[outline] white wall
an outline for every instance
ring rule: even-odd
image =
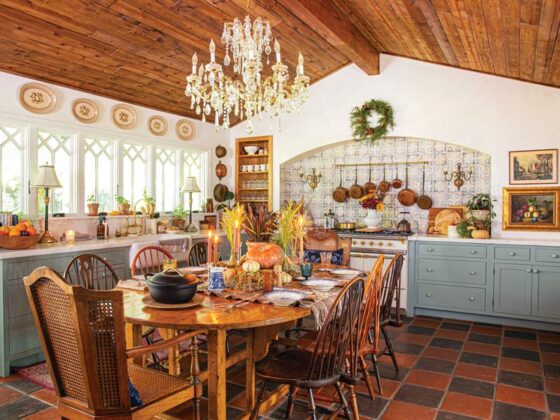
[[[196,128],[196,134],[193,140],[185,142],[178,139],[175,132],[175,125],[178,120],[185,117],[135,105],[131,105],[137,111],[137,124],[133,129],[127,130],[119,129],[113,124],[110,114],[111,109],[115,104],[123,102],[39,81],[53,89],[57,97],[57,106],[53,112],[46,114],[34,114],[24,109],[19,102],[19,89],[23,84],[37,81],[31,79],[0,72],[0,121],[14,122],[34,124],[41,123],[49,127],[57,127],[69,130],[94,134],[98,133],[114,137],[141,140],[153,142],[165,142],[209,151],[209,173],[211,177],[208,187],[208,197],[211,197],[213,187],[218,182],[214,169],[218,159],[214,153],[214,147],[219,144],[227,147],[229,143],[229,133],[222,130],[216,132],[213,125],[196,120],[192,120]],[[71,113],[71,103],[78,98],[88,98],[96,102],[100,109],[100,116],[95,123],[87,124],[77,121]],[[161,115],[168,121],[168,130],[166,135],[161,137],[152,135],[147,126],[148,118],[153,115]],[[228,149],[228,155],[224,161],[228,167],[228,178],[224,179],[224,183],[231,183],[233,169],[231,165],[233,161],[233,152]],[[188,108],[188,103],[185,99],[184,106]]]
[[[560,239],[560,233],[501,232],[501,217],[502,187],[508,185],[508,151],[543,148],[558,148],[560,144],[560,89],[548,87],[386,55],[381,55],[381,75],[368,76],[354,65],[346,67],[313,85],[310,90],[310,98],[299,113],[282,117],[281,131],[267,119],[255,124],[254,135],[274,135],[274,204],[279,205],[279,167],[282,162],[313,148],[351,138],[349,114],[353,108],[371,98],[387,100],[394,107],[396,126],[391,135],[418,137],[449,142],[474,148],[492,155],[492,196],[496,199],[498,219],[494,226],[494,236],[515,237],[540,236]],[[247,136],[244,123],[231,129],[231,143],[237,138]]]

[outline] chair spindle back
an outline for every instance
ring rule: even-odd
[[[196,242],[191,248],[189,252],[188,258],[188,262],[189,266],[199,266],[207,262],[207,242]]]
[[[382,282],[383,284],[381,298],[380,322],[384,322],[390,319],[391,315],[392,305],[394,300],[397,287],[399,287],[404,259],[403,253],[398,253],[393,258],[390,264],[385,271]]]
[[[374,339],[373,346],[377,349],[380,326],[380,316],[382,299],[381,298],[381,293],[383,282],[383,271],[384,255],[380,255],[370,273],[365,283],[365,293],[362,308],[362,312],[360,330],[360,348],[364,348],[367,344],[369,339],[369,334],[373,323],[374,333]]]
[[[164,248],[157,246],[146,246],[138,251],[134,257],[130,268],[132,277],[133,276],[138,274],[155,273],[163,271],[163,261],[175,258],[172,254]]]
[[[81,286],[87,289],[98,290],[110,290],[116,287],[119,280],[117,275],[112,266],[102,258],[94,254],[83,254],[75,257],[69,262],[64,272],[64,278],[70,284]]]

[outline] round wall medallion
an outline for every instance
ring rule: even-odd
[[[135,110],[131,106],[124,104],[118,104],[113,106],[111,112],[112,120],[116,126],[122,129],[129,129],[133,128],[136,124],[136,119],[137,119]]]
[[[99,114],[99,110],[97,104],[93,101],[89,99],[84,98],[80,98],[73,101],[72,106],[72,112],[75,118],[79,121],[85,123],[91,123],[95,122],[98,118]]]
[[[179,119],[176,124],[176,133],[178,137],[182,140],[187,141],[193,139],[196,133],[194,124],[190,120],[184,119]]]
[[[151,133],[157,136],[161,136],[166,134],[167,132],[168,127],[167,122],[163,117],[159,116],[156,115],[149,118],[148,123],[148,127]]]
[[[56,96],[53,90],[45,85],[38,83],[29,83],[22,85],[19,91],[19,99],[21,104],[27,111],[42,114],[48,113],[54,110],[56,106]]]

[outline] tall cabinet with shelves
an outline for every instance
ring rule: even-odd
[[[235,158],[236,162],[235,177],[236,201],[245,204],[265,204],[270,209],[272,209],[272,175],[273,147],[272,136],[260,136],[256,137],[237,138],[236,143],[236,153]]]

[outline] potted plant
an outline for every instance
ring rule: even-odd
[[[130,201],[120,195],[116,195],[115,198],[117,202],[118,206],[119,213],[122,215],[128,215],[130,211]]]
[[[97,216],[98,214],[99,207],[99,203],[96,202],[96,199],[94,194],[92,194],[87,197],[88,216]]]
[[[187,212],[182,205],[180,205],[175,208],[172,213],[172,226],[176,227],[180,230],[184,230],[185,228]]]
[[[493,205],[492,200],[489,194],[480,193],[474,196],[465,204],[473,220],[474,224],[478,229],[489,230],[491,225],[491,222],[496,215],[493,209]]]

